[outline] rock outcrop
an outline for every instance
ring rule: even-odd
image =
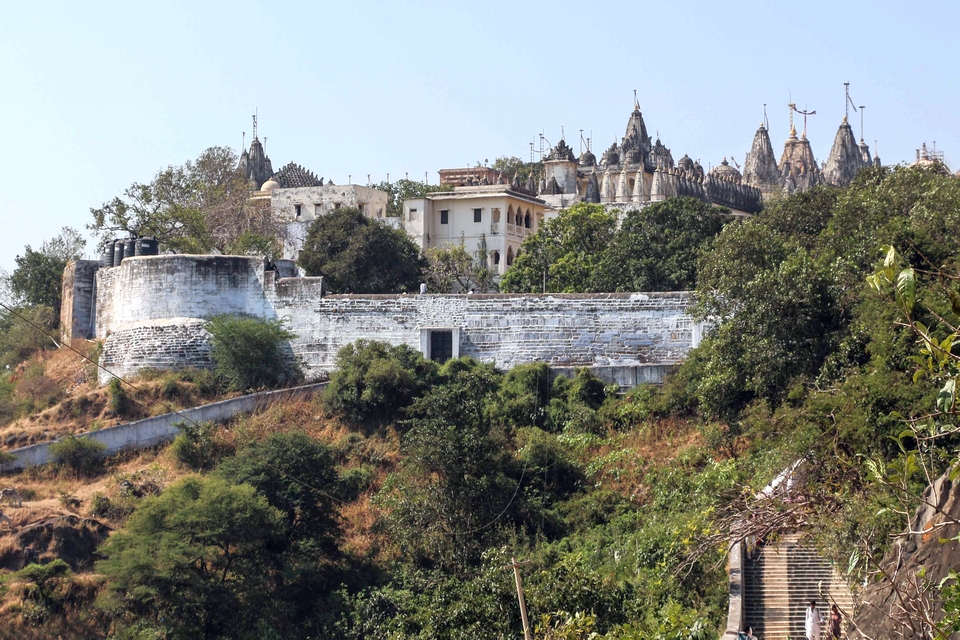
[[[960,545],[955,538],[960,530],[960,498],[960,486],[943,475],[925,493],[925,505],[918,510],[910,530],[920,533],[900,538],[891,548],[882,562],[886,575],[896,577],[894,583],[888,581],[874,582],[865,587],[861,593],[861,606],[855,621],[858,631],[850,634],[850,639],[884,638],[889,639],[930,637],[921,632],[918,622],[902,615],[903,605],[901,595],[908,598],[917,595],[912,583],[921,569],[925,571],[924,580],[935,586],[953,570],[960,566]],[[942,616],[942,610],[934,609],[933,615],[937,620]],[[959,638],[960,634],[953,634],[950,638]]]
[[[94,519],[84,518],[74,515],[63,515],[46,518],[22,527],[13,535],[13,543],[5,546],[0,558],[0,567],[11,570],[18,570],[31,563],[46,563],[58,558],[64,560],[74,570],[89,568],[93,565],[96,550],[108,536],[111,530],[108,526]]]

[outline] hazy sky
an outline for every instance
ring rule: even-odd
[[[515,154],[527,159],[540,131],[555,145],[564,126],[568,142],[579,151],[579,130],[593,134],[597,155],[623,134],[636,88],[647,128],[679,157],[686,153],[708,166],[732,155],[741,164],[767,104],[773,142],[778,155],[788,131],[787,101],[818,112],[808,120],[808,134],[818,160],[824,161],[844,113],[843,82],[850,82],[854,103],[865,105],[865,138],[886,163],[909,161],[924,140],[960,162],[956,28],[960,21],[960,1],[797,2],[664,0],[657,2],[340,2],[168,2],[158,3],[7,2],[0,17],[0,68],[5,87],[0,100],[3,151],[0,157],[0,268],[11,270],[25,243],[37,247],[66,224],[81,229],[90,219],[89,210],[169,164],[180,164],[216,144],[240,148],[242,131],[250,142],[251,114],[259,110],[261,135],[275,170],[292,160],[337,183],[408,177],[437,182],[437,170]],[[860,136],[859,115],[852,117],[855,135]]]

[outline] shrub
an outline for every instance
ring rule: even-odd
[[[224,452],[213,436],[215,429],[215,425],[209,422],[199,423],[182,423],[175,425],[181,432],[175,439],[172,445],[172,452],[177,461],[196,471],[212,468]]]
[[[106,448],[104,444],[91,438],[76,437],[71,435],[51,444],[49,449],[57,462],[72,469],[78,477],[91,474],[102,465],[101,454]]]
[[[16,386],[17,394],[24,399],[22,405],[25,412],[30,413],[42,410],[55,404],[63,396],[63,391],[55,380],[43,374],[23,378]]]
[[[130,399],[125,389],[121,380],[117,377],[113,377],[108,385],[109,401],[109,408],[115,415],[120,416],[126,414],[130,407]]]
[[[500,386],[497,399],[491,408],[491,417],[495,423],[508,427],[536,426],[541,428],[546,425],[551,395],[551,373],[549,365],[539,362],[514,367],[506,374]]]
[[[52,348],[54,344],[47,333],[35,329],[33,325],[39,326],[52,333],[58,318],[51,307],[40,305],[18,309],[19,314],[25,317],[30,323],[24,322],[9,314],[0,314],[0,368],[7,366],[14,366],[25,360],[39,350]]]
[[[24,592],[24,600],[31,600],[50,612],[56,612],[62,605],[61,599],[56,592],[59,585],[64,581],[68,579],[71,573],[69,565],[62,559],[58,558],[47,564],[30,564],[17,572],[16,577],[30,584]]]
[[[345,501],[354,501],[362,494],[371,487],[374,477],[374,471],[367,464],[362,466],[350,469],[341,474],[341,492]]]
[[[216,372],[224,389],[238,391],[285,386],[303,380],[303,372],[288,343],[295,335],[286,329],[282,321],[247,317],[223,315],[212,318],[206,326],[213,339],[212,355]]]
[[[405,345],[393,346],[377,341],[360,340],[341,349],[336,357],[336,369],[324,396],[327,406],[343,418],[356,424],[372,420],[385,423],[397,420],[401,410],[422,394],[436,378],[438,369],[435,363],[425,360],[420,353]]]

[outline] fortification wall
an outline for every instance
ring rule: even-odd
[[[119,375],[131,375],[144,368],[210,367],[210,337],[203,328],[204,319],[220,314],[242,314],[285,321],[296,337],[291,341],[292,352],[304,362],[308,376],[332,371],[337,350],[358,339],[378,339],[395,345],[406,344],[429,355],[434,332],[450,332],[453,355],[472,356],[504,368],[540,360],[561,368],[587,366],[608,372],[612,381],[657,381],[668,366],[680,362],[700,336],[686,310],[691,301],[688,293],[583,294],[379,295],[322,295],[322,278],[276,278],[276,271],[265,271],[262,259],[233,256],[147,256],[125,260],[121,266],[97,271],[96,335],[105,340],[101,363]],[[102,384],[111,376],[101,370]]]
[[[128,257],[119,266],[100,270],[97,275],[96,337],[104,340],[109,332],[136,324],[160,319],[183,318],[205,318],[221,314],[245,314],[263,317],[273,317],[264,295],[264,264],[263,259],[237,256],[168,255]]]

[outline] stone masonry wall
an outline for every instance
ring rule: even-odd
[[[79,260],[70,262],[64,270],[62,286],[62,301],[60,315],[61,338],[68,343],[74,339],[85,338],[92,338],[94,334],[95,280],[95,274],[99,267],[99,262],[94,260]]]
[[[106,384],[114,375],[124,378],[137,375],[141,370],[148,369],[164,370],[169,369],[204,368],[212,367],[210,334],[206,331],[202,320],[186,318],[173,318],[118,330],[110,335],[105,344],[99,360],[101,367],[98,377],[101,384]]]
[[[332,371],[337,350],[358,339],[373,339],[424,349],[431,330],[452,330],[455,337],[455,351],[504,368],[540,360],[559,367],[647,368],[647,372],[663,372],[664,366],[680,363],[700,335],[686,310],[691,301],[688,293],[615,294],[347,295],[322,296],[322,278],[277,278],[275,271],[265,271],[261,259],[230,256],[150,256],[127,259],[118,267],[97,272],[97,336],[105,340],[101,363],[119,375],[130,375],[143,368],[175,368],[210,365],[209,336],[203,328],[203,319],[226,313],[284,320],[297,337],[291,341],[292,352],[303,361],[308,376]],[[111,377],[101,371],[101,384]],[[635,379],[648,379],[633,373]]]

